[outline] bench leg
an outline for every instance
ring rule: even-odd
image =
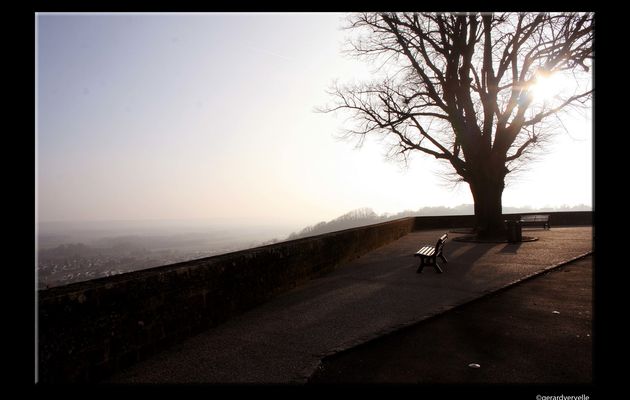
[[[435,262],[434,266],[436,270],[437,273],[443,273],[443,270],[442,270],[437,262]]]
[[[443,273],[443,270],[442,270],[437,262],[437,258],[435,258],[435,259],[422,257],[421,260],[420,265],[417,270],[416,272],[418,273],[422,273],[424,267],[428,264],[432,265],[436,270],[437,273]],[[446,262],[447,262],[445,258],[444,260]]]
[[[443,254],[440,254],[439,257],[446,263],[448,263],[448,261]]]
[[[417,270],[416,273],[422,273],[425,263],[424,260],[425,260],[424,257],[421,257],[420,264],[420,265]]]

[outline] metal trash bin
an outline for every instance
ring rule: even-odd
[[[520,221],[514,220],[506,220],[505,222],[507,226],[507,238],[508,242],[512,243],[521,242],[522,240],[522,227]]]

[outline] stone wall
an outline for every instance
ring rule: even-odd
[[[338,265],[409,233],[414,228],[414,217],[316,236],[247,250],[47,289],[38,291],[39,381],[44,382],[84,382],[97,381],[113,372],[147,357],[167,346],[204,329],[218,324],[306,281],[331,271]]]
[[[593,221],[593,211],[576,211],[574,212],[543,212],[521,213],[514,213],[504,214],[505,220],[516,219],[522,215],[530,215],[545,214],[550,216],[550,223],[551,227],[556,226],[569,226],[592,225]],[[415,218],[414,230],[433,229],[448,229],[470,227],[474,225],[474,215],[454,215],[452,216],[423,216]]]
[[[552,230],[554,226],[568,226],[593,225],[593,211],[580,211],[578,212],[546,212],[534,213],[512,214],[507,214],[507,216],[529,215],[546,214],[550,216],[549,220]]]

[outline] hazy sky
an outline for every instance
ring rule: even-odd
[[[338,140],[345,116],[316,113],[314,109],[332,100],[325,92],[336,78],[341,82],[370,77],[370,66],[341,54],[342,43],[348,32],[342,30],[342,13],[218,14],[38,14],[37,19],[36,67],[37,75],[36,189],[38,221],[52,221],[230,218],[303,225],[331,219],[358,207],[370,207],[378,213],[395,212],[427,206],[451,206],[473,202],[467,184],[453,188],[433,173],[441,168],[429,157],[413,157],[407,169],[384,158],[385,148],[373,139],[357,150],[352,142]],[[507,186],[503,200],[504,206],[592,205],[592,144],[590,115],[564,122],[570,134],[560,133],[545,157]]]

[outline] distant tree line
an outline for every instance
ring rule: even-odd
[[[349,212],[327,222],[323,221],[314,225],[308,226],[298,232],[291,233],[286,240],[292,240],[312,236],[379,223],[407,217],[424,216],[467,215],[474,215],[474,204],[463,204],[453,207],[436,206],[428,207],[422,207],[415,211],[407,210],[393,214],[386,213],[379,215],[370,208],[360,208]],[[565,205],[558,207],[545,207],[541,208],[523,207],[503,207],[503,213],[509,214],[514,213],[548,212],[559,211],[591,211],[592,207],[581,204],[574,206]]]

